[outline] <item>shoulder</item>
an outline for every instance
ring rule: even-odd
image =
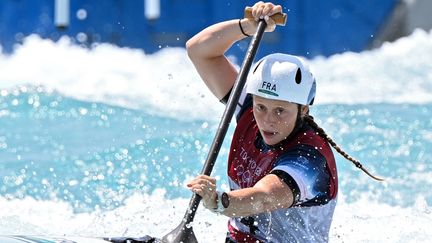
[[[289,174],[293,177],[298,181],[307,182],[307,184],[313,183],[317,180],[327,180],[330,176],[328,172],[327,166],[327,162],[324,156],[320,153],[313,146],[307,145],[302,144],[295,147],[286,152],[277,158],[274,165],[273,169],[283,171]]]
[[[301,144],[287,151],[278,158],[271,173],[278,175],[283,181],[287,182],[288,186],[295,192],[296,199],[293,206],[308,206],[321,205],[327,203],[331,198],[330,181],[331,177],[327,168],[327,162],[324,156],[314,147],[309,145]]]
[[[326,165],[326,159],[317,148],[311,145],[305,144],[299,144],[282,153],[276,162],[276,165],[281,164],[295,164],[309,168],[309,167],[324,166]]]
[[[252,96],[251,94],[244,94],[244,97],[241,97],[237,106],[236,113],[236,119],[238,122],[245,112],[251,108],[252,108],[253,103]]]
[[[238,100],[235,112],[236,120],[238,121],[248,108],[252,107],[252,95],[246,93],[246,89],[244,87],[243,89]],[[222,103],[226,105],[233,90],[232,89],[219,101]]]

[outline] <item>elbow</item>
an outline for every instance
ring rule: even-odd
[[[212,50],[209,51],[209,42],[207,37],[202,35],[195,35],[195,36],[191,38],[186,42],[185,46],[187,53],[189,57],[192,61],[197,60],[207,59],[212,57]]]
[[[192,48],[193,47],[193,43],[192,39],[190,39],[185,43],[185,47],[188,53],[189,53],[189,52]]]
[[[197,50],[198,48],[198,44],[195,38],[191,38],[186,42],[185,47],[188,55],[190,59],[192,59],[197,56],[198,52]]]

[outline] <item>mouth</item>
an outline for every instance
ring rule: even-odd
[[[278,133],[276,132],[262,130],[262,135],[267,138],[270,138],[276,135]]]

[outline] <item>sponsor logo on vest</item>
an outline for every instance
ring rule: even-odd
[[[276,84],[273,84],[269,82],[263,81],[260,89],[258,89],[258,92],[264,93],[270,95],[278,97],[279,95],[275,92],[277,92],[277,88]]]
[[[241,180],[240,183],[243,188],[253,186],[253,182],[255,177],[260,176],[263,171],[263,168],[262,168],[258,165],[254,159],[249,156],[245,148],[241,147],[241,150],[239,154],[239,159],[243,161],[243,163],[240,163],[235,169],[240,180]]]

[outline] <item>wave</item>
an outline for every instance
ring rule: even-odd
[[[184,48],[165,48],[153,54],[146,54],[143,50],[117,47],[109,44],[99,44],[89,49],[75,44],[67,37],[61,38],[58,42],[42,39],[35,34],[24,39],[23,45],[17,45],[12,55],[0,54],[0,88],[3,96],[19,86],[42,86],[55,90],[61,94],[81,100],[99,102],[137,109],[144,109],[159,115],[183,119],[205,119],[214,118],[216,114],[221,114],[223,107],[204,85],[189,59]],[[412,35],[398,40],[393,43],[385,43],[381,48],[357,53],[348,52],[327,57],[317,57],[309,61],[318,83],[318,91],[316,104],[340,103],[345,104],[386,102],[391,103],[432,103],[432,62],[432,33],[417,29]]]
[[[172,230],[179,224],[186,210],[189,201],[183,198],[171,199],[165,199],[163,190],[158,190],[151,194],[136,194],[127,199],[125,205],[110,211],[96,210],[90,213],[73,213],[73,209],[69,204],[59,201],[37,201],[29,197],[21,199],[8,200],[0,197],[0,234],[55,235],[96,237],[109,236],[125,236],[136,237],[146,235],[160,238]],[[371,201],[365,198],[352,203],[347,203],[340,199],[336,209],[330,233],[330,242],[429,242],[432,234],[429,228],[432,222],[432,209],[423,198],[419,197],[414,205],[407,207],[392,206],[382,203]],[[225,237],[227,217],[216,215],[200,206],[192,226],[198,240],[222,242]]]
[[[400,39],[392,43],[385,43],[381,48],[357,53],[353,53],[349,52],[332,56],[328,58],[317,58],[312,61],[312,67],[315,71],[318,85],[317,103],[339,103],[344,104],[367,103],[378,103],[382,102],[391,103],[406,103],[417,104],[430,103],[432,100],[432,62],[432,30],[428,33],[422,30],[418,29],[412,35]]]

